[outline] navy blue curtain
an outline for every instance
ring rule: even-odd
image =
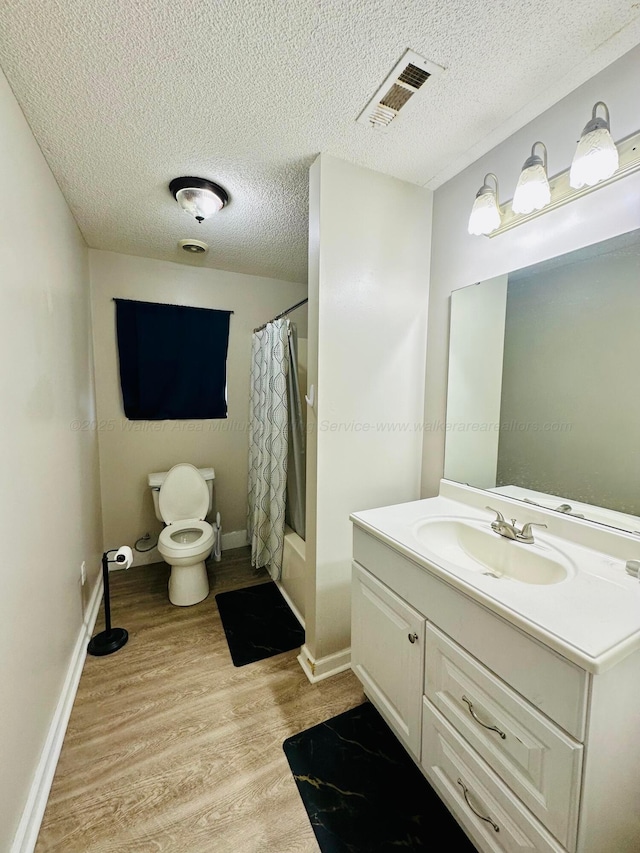
[[[226,364],[230,316],[233,312],[115,299],[120,376],[125,414],[131,420],[194,419],[226,418]]]

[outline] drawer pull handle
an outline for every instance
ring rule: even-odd
[[[500,830],[499,826],[489,817],[481,815],[473,806],[470,801],[468,794],[468,790],[460,778],[458,778],[457,782],[462,788],[465,801],[468,806],[473,813],[480,819],[490,824],[497,834]]]
[[[506,739],[506,734],[499,729],[495,726],[486,724],[479,719],[473,708],[473,704],[467,697],[463,695],[461,700],[466,703],[468,707],[469,712],[475,721],[485,728],[489,730],[494,731],[499,734],[502,739]]]
[[[408,635],[408,639],[410,643],[414,644],[418,639],[418,635],[415,633],[409,633]]]

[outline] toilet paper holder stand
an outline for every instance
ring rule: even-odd
[[[125,568],[129,567],[131,560],[126,553],[122,552],[126,549],[112,549],[103,553],[102,562],[105,620],[105,629],[94,636],[90,641],[87,648],[88,653],[94,656],[103,656],[111,654],[123,647],[128,642],[128,633],[126,629],[120,628],[112,628],[111,623],[110,592],[109,587],[109,563],[125,564]],[[116,557],[110,560],[109,555],[115,553]]]

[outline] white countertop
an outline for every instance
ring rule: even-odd
[[[421,522],[440,517],[467,519],[473,522],[486,522],[487,529],[496,516],[487,510],[444,496],[356,513],[351,516],[353,523],[396,550],[435,576],[445,581],[588,671],[594,673],[603,672],[640,647],[640,582],[625,572],[625,560],[640,558],[640,543],[626,534],[587,528],[583,522],[552,518],[559,514],[539,509],[532,513],[513,503],[485,493],[478,498],[473,494],[476,490],[461,486],[448,491],[472,496],[472,503],[488,502],[505,512],[507,518],[516,513],[520,521],[546,521],[550,530],[534,533],[536,542],[557,549],[572,562],[573,570],[563,582],[546,585],[524,583],[506,577],[496,578],[451,564],[430,552],[417,536],[416,529]],[[563,531],[570,531],[571,539],[556,534]],[[580,544],[581,532],[591,547]],[[527,549],[527,545],[513,543],[514,547]]]

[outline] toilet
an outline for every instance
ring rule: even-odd
[[[195,605],[209,595],[209,585],[205,562],[213,549],[215,536],[213,527],[205,519],[213,505],[213,483],[215,476],[213,468],[199,469],[189,463],[181,463],[174,466],[167,472],[160,472],[149,475],[148,482],[152,490],[156,517],[167,525],[160,534],[157,547],[160,554],[171,567],[168,589],[169,599],[174,605],[183,606]]]

